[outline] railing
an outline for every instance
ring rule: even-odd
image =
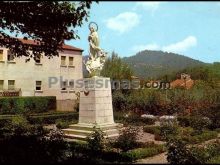
[[[14,89],[12,90],[1,90],[0,93],[0,97],[12,97],[21,96],[21,89]]]

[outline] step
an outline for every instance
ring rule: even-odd
[[[74,141],[74,140],[78,140],[85,141],[87,138],[87,136],[80,135],[66,134],[65,133],[64,137],[69,140],[67,141],[70,141],[70,139]],[[119,136],[119,134],[110,134],[112,135],[104,136],[104,138],[114,138]]]
[[[70,128],[66,129],[62,129],[65,135],[66,134],[72,134],[85,136],[89,136],[93,131],[81,130],[73,129]],[[105,134],[109,135],[113,134],[117,134],[120,132],[116,129],[112,129],[103,131]]]
[[[69,126],[71,129],[84,130],[92,131],[93,130],[93,126],[89,125],[74,124],[73,124]],[[119,128],[117,124],[114,124],[110,125],[105,125],[100,127],[102,131],[103,129],[103,131],[106,130]]]
[[[88,136],[78,135],[68,134],[64,134],[64,137],[70,139],[82,140],[86,140],[86,137]]]
[[[66,134],[71,134],[80,135],[87,136],[91,134],[92,132],[93,131],[84,130],[80,130],[68,128],[69,129],[62,129],[65,135]]]

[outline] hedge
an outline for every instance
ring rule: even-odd
[[[153,147],[139,148],[131,150],[127,152],[121,153],[125,159],[125,157],[126,157],[128,161],[134,161],[136,160],[145,158],[160,154],[161,153],[165,152],[165,150],[164,145],[156,145]]]
[[[191,144],[195,144],[204,142],[208,140],[214,139],[218,137],[218,132],[214,131],[204,131],[204,132],[198,135],[190,136],[183,136],[182,139],[183,140]]]
[[[55,124],[57,120],[72,121],[74,121],[72,120],[78,121],[78,113],[76,112],[49,112],[45,113],[41,113],[37,114],[26,115],[28,121],[32,124]],[[14,115],[0,115],[0,126],[9,121],[10,122],[13,116],[16,116]]]
[[[160,126],[144,126],[143,129],[143,131],[151,134],[160,134]]]
[[[45,96],[41,97],[39,96],[35,96],[33,97],[4,97],[0,98],[0,114],[14,114],[29,113],[33,113],[46,112],[52,110],[56,110],[56,97],[54,96]]]
[[[114,111],[114,120],[117,122],[122,123],[126,125],[126,124],[139,125],[151,125],[155,124],[156,119],[146,118],[141,117],[141,116],[134,113],[133,113],[127,117],[124,116],[124,113]]]

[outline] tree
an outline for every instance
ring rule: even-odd
[[[31,57],[35,57],[39,54],[43,53],[49,58],[55,56],[59,56],[58,51],[62,51],[62,45],[64,42],[64,40],[77,39],[79,37],[74,29],[78,26],[82,25],[84,20],[88,21],[90,6],[91,8],[92,1],[75,2],[61,1],[39,1],[19,2],[2,1],[0,4],[0,46],[8,48],[16,57],[22,56],[26,56],[28,61]],[[18,38],[16,38],[19,34],[23,35],[25,40],[28,38],[36,41],[37,45],[30,45],[22,43]],[[15,37],[13,37],[6,33],[7,29],[11,33],[15,34]]]
[[[119,80],[126,79],[130,80],[132,75],[133,75],[133,72],[129,66],[121,60],[117,53],[113,52],[112,51],[112,55],[107,59],[101,72],[101,75],[107,77],[109,77],[114,80]]]

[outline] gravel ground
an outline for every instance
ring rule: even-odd
[[[159,155],[155,155],[155,156],[143,159],[141,159],[134,163],[137,164],[167,164],[168,163],[167,160],[166,152],[160,154]]]

